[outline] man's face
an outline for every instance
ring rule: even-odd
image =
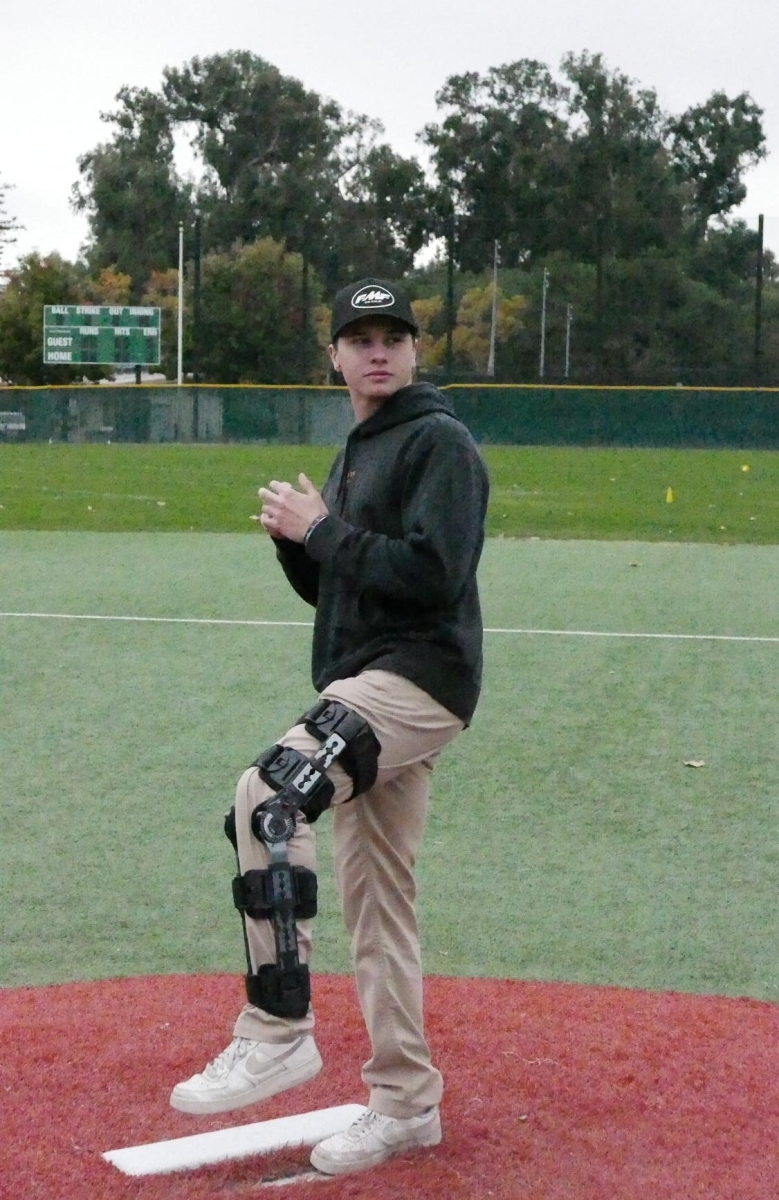
[[[365,400],[379,401],[388,398],[411,382],[416,362],[416,344],[410,329],[401,323],[386,317],[375,316],[361,318],[349,325],[329,348],[330,357],[336,370],[340,371],[351,393]]]

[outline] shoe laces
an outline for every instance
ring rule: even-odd
[[[207,1065],[203,1072],[204,1076],[210,1079],[218,1079],[229,1071],[236,1061],[247,1054],[252,1044],[251,1039],[236,1037],[218,1056]]]
[[[353,1122],[346,1132],[346,1136],[351,1140],[357,1142],[370,1133],[374,1128],[387,1122],[390,1118],[383,1114],[369,1109]]]

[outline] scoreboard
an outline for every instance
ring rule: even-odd
[[[156,365],[160,363],[160,307],[64,305],[43,306],[43,363],[50,364]]]

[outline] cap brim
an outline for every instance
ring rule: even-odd
[[[384,320],[407,330],[416,338],[419,334],[419,327],[393,314],[376,312],[377,313],[364,313],[345,322],[338,327],[331,330],[331,340],[334,340],[352,327],[366,321]]]

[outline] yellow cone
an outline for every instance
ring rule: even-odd
[[[668,503],[674,503],[674,496],[672,488],[667,488],[666,501]]]

